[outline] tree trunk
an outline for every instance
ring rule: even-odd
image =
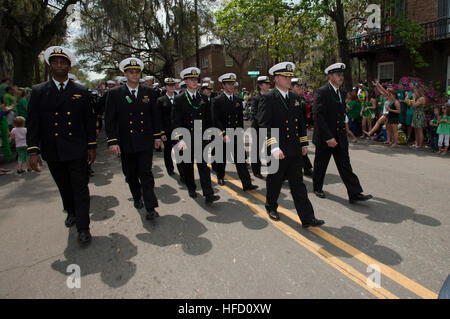
[[[341,0],[337,0],[336,3],[335,17],[335,21],[338,39],[339,54],[342,61],[346,66],[345,75],[344,87],[349,93],[353,87],[351,57],[350,57],[349,42],[347,36],[347,31],[345,25],[344,11]]]
[[[35,55],[34,51],[30,48],[25,48],[25,47],[18,50],[13,53],[14,73],[14,78],[13,83],[19,86],[24,87],[31,87],[33,82]]]
[[[34,64],[35,78],[35,83],[41,83],[41,79],[40,68],[39,56],[37,56],[36,55]]]

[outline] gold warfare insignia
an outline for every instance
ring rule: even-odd
[[[194,70],[196,69],[192,70],[191,74],[192,72],[192,75],[197,75],[198,74],[196,70]]]
[[[135,66],[137,65],[137,61],[135,60],[130,60],[130,65]]]
[[[288,64],[286,67],[286,69],[288,72],[292,72],[292,65]]]
[[[54,53],[57,54],[61,54],[62,53],[62,49],[60,48],[54,48]]]

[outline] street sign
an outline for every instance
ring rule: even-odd
[[[258,71],[248,71],[248,75],[253,76],[257,76],[261,73]]]

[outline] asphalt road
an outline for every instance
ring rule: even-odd
[[[351,206],[333,160],[329,167],[324,189],[328,199],[314,197],[311,178],[304,178],[317,216],[327,222],[321,229],[301,229],[287,182],[279,199],[281,222],[270,221],[264,209],[265,181],[253,178],[259,190],[243,193],[234,165],[227,165],[227,183],[224,187],[213,184],[221,200],[210,207],[205,206],[202,196],[193,201],[178,181],[178,174],[171,178],[166,174],[161,153],[156,153],[154,159],[154,173],[161,217],[155,222],[145,221],[145,211],[135,209],[121,170],[119,159],[108,153],[104,142],[99,145],[97,162],[94,166],[95,174],[90,183],[91,201],[91,231],[94,237],[89,248],[79,248],[75,228],[68,230],[64,225],[65,216],[59,194],[47,168],[40,173],[26,173],[23,177],[13,173],[0,178],[0,298],[368,298],[436,298],[443,283],[450,272],[450,195],[450,159],[424,151],[415,151],[402,147],[393,150],[378,143],[364,141],[350,146],[351,162],[366,192],[374,195],[373,201]],[[69,288],[67,267],[74,263],[81,269],[80,288]],[[368,286],[367,277],[376,278],[379,269],[379,287]],[[314,160],[314,147],[310,145],[310,159]],[[1,166],[15,170],[15,163]]]

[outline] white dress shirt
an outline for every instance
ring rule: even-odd
[[[132,93],[132,90],[135,90],[135,98],[137,98],[138,94],[139,84],[136,88],[132,88],[127,85],[129,84],[126,84],[127,87],[130,93]]]
[[[69,77],[66,81],[62,82],[59,82],[53,78],[52,78],[55,84],[59,91],[60,89],[60,83],[63,83],[63,89],[65,89],[66,88],[69,81]]]

